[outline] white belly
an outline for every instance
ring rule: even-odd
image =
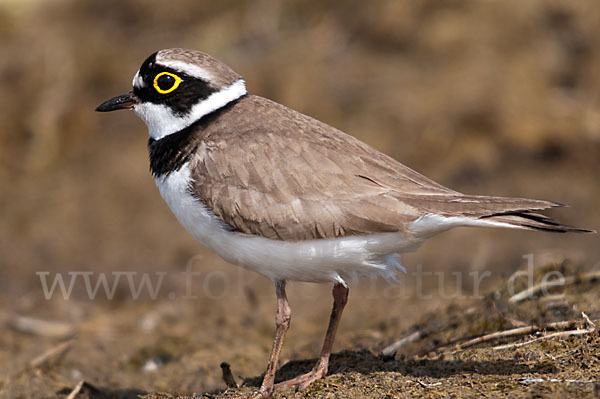
[[[157,178],[156,183],[162,196],[179,221],[198,241],[230,263],[238,265],[261,274],[271,279],[314,282],[340,282],[344,284],[359,277],[375,277],[380,276],[393,281],[398,271],[404,270],[396,259],[397,254],[416,250],[420,244],[420,240],[408,237],[403,233],[386,233],[331,239],[289,242],[229,231],[217,217],[190,193],[190,175],[189,164],[185,164],[181,169],[164,177]]]

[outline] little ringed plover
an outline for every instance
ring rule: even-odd
[[[104,102],[96,110],[102,112],[129,108],[146,123],[149,131],[150,169],[161,194],[181,224],[202,244],[229,262],[259,273],[273,281],[278,301],[275,339],[263,382],[255,398],[269,398],[275,387],[298,386],[300,390],[325,375],[338,323],[348,295],[348,283],[356,278],[381,276],[393,280],[402,268],[397,258],[399,254],[417,249],[425,240],[438,233],[458,226],[497,227],[555,232],[590,232],[562,224],[537,212],[562,205],[551,201],[463,194],[438,184],[340,130],[265,98],[247,93],[243,79],[226,65],[202,52],[177,48],[158,51],[145,60],[133,78],[133,90]],[[320,359],[312,371],[285,382],[273,384],[283,339],[292,318],[284,287],[287,280],[333,284],[333,308]]]

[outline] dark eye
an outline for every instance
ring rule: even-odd
[[[162,94],[166,94],[172,92],[178,87],[182,80],[176,75],[172,73],[168,72],[161,72],[155,76],[154,83],[154,87],[156,91]]]
[[[158,78],[157,83],[157,84],[161,90],[167,90],[171,88],[175,83],[175,78],[169,75],[163,75]]]

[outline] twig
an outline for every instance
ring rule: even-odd
[[[540,326],[534,325],[525,326],[507,330],[499,331],[478,337],[477,337],[458,345],[462,349],[481,343],[503,338],[512,337],[530,334],[543,330],[552,330],[571,327],[577,323],[576,321],[562,321],[560,322],[555,322]]]
[[[594,331],[594,329],[586,329],[582,330],[577,328],[576,330],[572,330],[557,332],[546,335],[527,341],[496,346],[491,349],[496,350],[502,350],[522,347],[536,342],[552,338],[569,336],[586,334],[590,332]]]
[[[573,276],[573,275],[565,277],[562,281],[562,284],[558,285],[556,280],[544,281],[518,293],[509,298],[508,302],[514,303],[518,303],[526,299],[530,298],[544,290],[546,290],[552,287],[561,286],[565,286],[573,284],[577,282],[584,282],[591,281],[596,279],[600,279],[600,271],[592,271],[594,272],[585,273],[581,275],[577,276]]]
[[[548,379],[532,377],[524,377],[519,379],[520,383],[525,385],[535,383],[573,383],[584,384],[597,383],[597,380],[582,380],[570,379],[548,378]]]
[[[55,359],[59,358],[65,354],[76,340],[72,339],[62,343],[51,348],[43,353],[37,357],[28,362],[26,366],[10,375],[4,378],[4,380],[0,381],[0,387],[5,385],[9,381],[19,377],[29,369],[34,369],[42,366],[46,364]]]
[[[567,328],[571,328],[578,324],[578,321],[573,320],[549,323],[542,325],[532,325],[506,330],[496,332],[473,338],[466,337],[453,339],[432,349],[430,349],[418,355],[423,355],[451,345],[457,345],[459,351],[472,346],[483,343],[499,339],[531,334],[537,333],[542,331],[563,329]],[[582,313],[588,324],[595,326],[594,321],[590,320],[585,313]],[[465,340],[469,339],[461,344],[460,342]],[[594,320],[597,322],[600,320]]]
[[[84,384],[84,380],[80,380],[80,381],[66,398],[67,399],[75,399],[75,398],[82,388]]]
[[[72,339],[55,346],[46,351],[37,357],[30,361],[28,366],[31,368],[35,368],[40,367],[46,364],[55,359],[62,357],[70,348],[75,341]]]
[[[436,386],[442,385],[442,382],[430,383],[429,384],[424,382],[420,380],[415,380],[423,387],[428,388]]]
[[[222,377],[227,387],[232,388],[238,388],[238,386],[232,374],[231,369],[229,364],[225,362],[221,362],[220,366],[222,370]]]
[[[74,334],[75,330],[74,326],[68,323],[54,321],[50,321],[26,316],[16,315],[12,315],[8,320],[8,324],[14,329],[20,332],[41,336],[59,338],[65,338]]]
[[[481,336],[473,337],[464,337],[452,339],[431,349],[429,349],[418,354],[420,356],[436,351],[441,348],[447,347],[453,345],[457,345],[459,350],[482,343],[498,339],[530,334],[544,330],[552,330],[568,328],[577,324],[577,321],[572,320],[570,321],[563,321],[550,323],[542,325],[530,325],[507,330],[499,331]]]
[[[589,319],[588,315],[584,312],[582,312],[582,315],[588,324],[593,327],[594,330],[596,328],[596,324],[591,320]]]
[[[386,356],[390,356],[396,352],[400,347],[404,346],[419,340],[424,337],[425,334],[421,331],[416,331],[412,333],[389,345],[382,350],[382,355]]]
[[[596,330],[596,326],[594,322],[592,322],[586,314],[582,311],[582,315],[586,321],[589,327],[585,329],[581,329],[579,328],[574,330],[562,331],[549,334],[527,341],[501,345],[491,348],[494,350],[502,350],[522,347],[533,343],[552,338],[578,335],[582,335],[590,333]]]
[[[545,330],[552,330],[569,328],[577,323],[576,321],[563,321],[542,325],[532,325],[519,327],[509,330],[499,331],[481,336],[475,337],[472,336],[452,339],[433,348],[417,352],[417,356],[422,356],[448,346],[458,344],[459,349],[502,338],[512,337],[530,334]],[[421,331],[417,331],[408,335],[388,346],[382,350],[382,355],[386,356],[393,355],[394,352],[401,347],[412,343],[429,335]],[[517,303],[539,292],[552,286],[556,286],[556,280],[538,284],[531,288],[513,295],[508,302]],[[565,278],[562,285],[569,285],[581,282],[589,282],[600,278],[600,270],[597,270],[576,276],[569,276]],[[591,320],[585,319],[593,325]]]

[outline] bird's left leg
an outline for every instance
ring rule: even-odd
[[[314,381],[324,377],[327,373],[329,360],[333,345],[337,328],[344,308],[347,302],[349,290],[345,285],[338,283],[334,285],[332,292],[334,302],[326,335],[322,349],[319,361],[311,371],[305,374],[286,381],[281,382],[275,385],[276,388],[283,388],[297,385],[300,391],[304,390]]]

